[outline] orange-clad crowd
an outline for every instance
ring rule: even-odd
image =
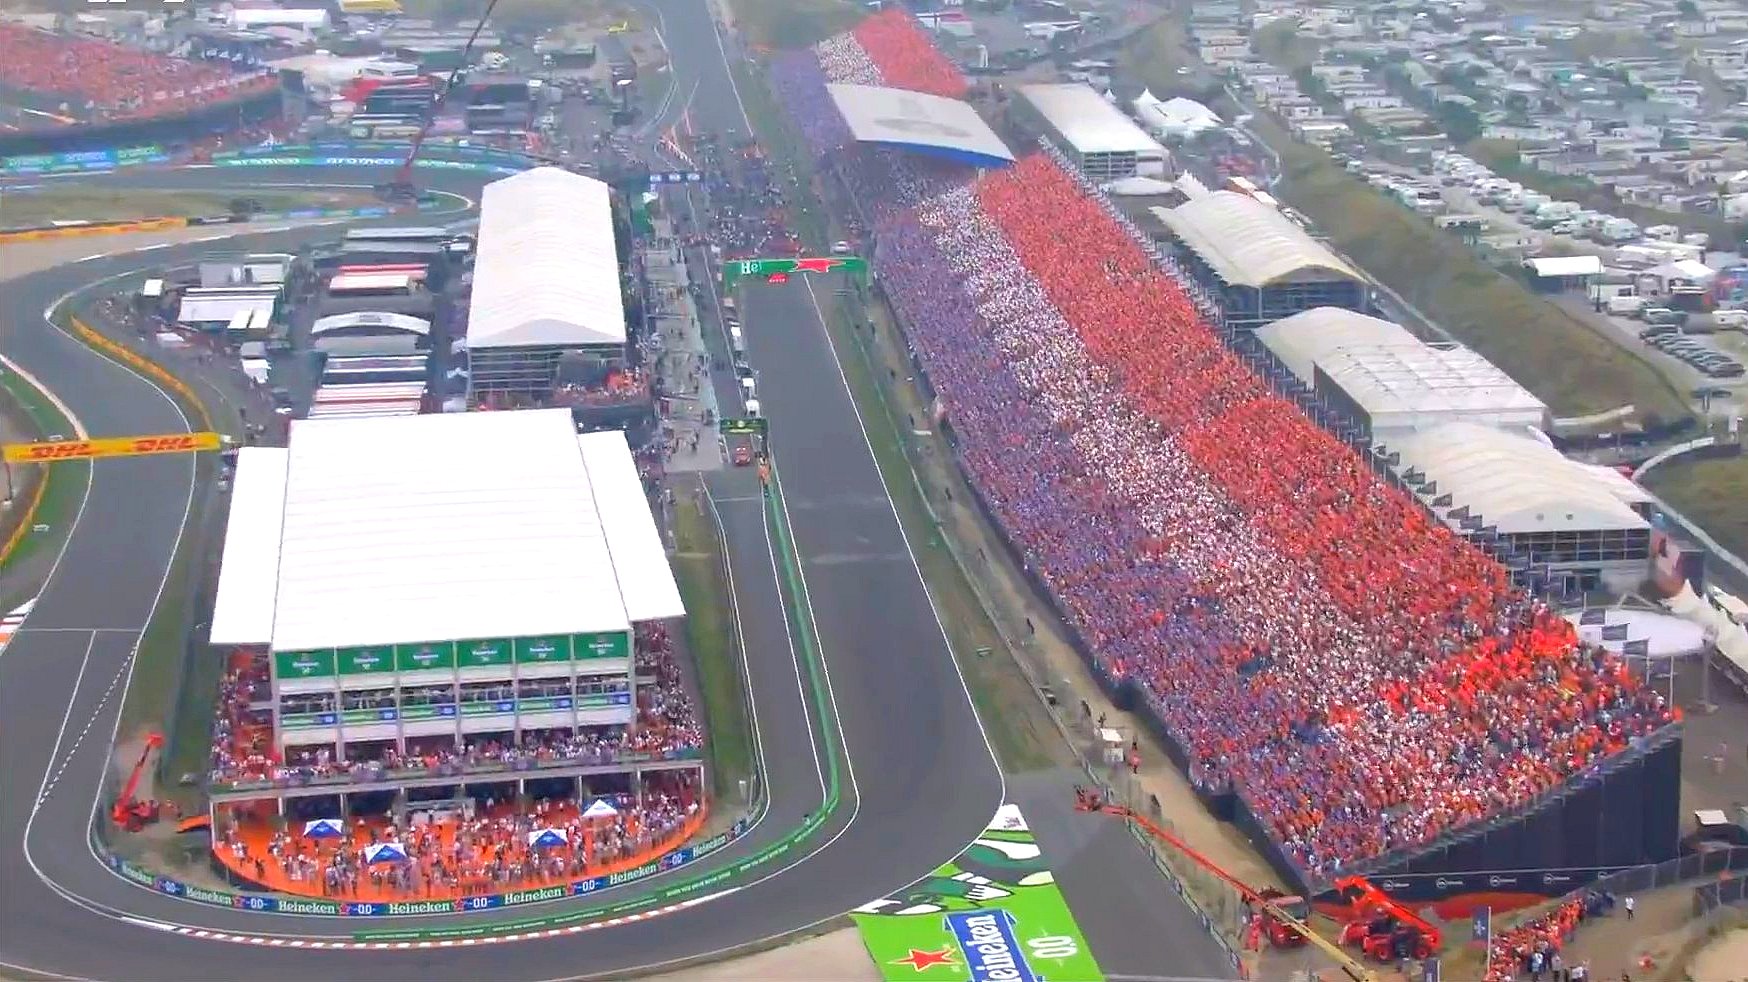
[[[832,157],[834,171],[875,226],[875,267],[952,424],[964,464],[1031,570],[1044,581],[1104,672],[1139,683],[1149,707],[1190,752],[1193,778],[1208,788],[1237,790],[1296,862],[1315,875],[1410,845],[1522,804],[1674,718],[1674,711],[1607,653],[1581,646],[1566,623],[1510,587],[1506,571],[1380,480],[1361,458],[1280,398],[1228,350],[1180,284],[1158,268],[1106,207],[1048,155],[1034,154],[1004,172],[925,170],[890,153],[860,151]],[[934,76],[928,36],[896,10],[874,26],[829,39],[775,73],[779,94],[816,151],[827,152],[843,126],[823,91],[825,82],[858,82],[944,92],[964,89]]]
[[[73,114],[88,122],[149,118],[192,111],[220,101],[270,89],[276,84],[271,76],[238,74],[230,64],[173,57],[90,36],[53,33],[20,25],[0,23],[0,85],[62,100]]]

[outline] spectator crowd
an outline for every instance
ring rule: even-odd
[[[1186,749],[1199,784],[1240,794],[1293,860],[1317,876],[1521,806],[1672,719],[1674,711],[1605,651],[1580,646],[1569,624],[1510,588],[1505,571],[1377,478],[1363,460],[1280,398],[1228,351],[1178,283],[1156,267],[1115,218],[1056,162],[1041,154],[984,177],[925,172],[893,154],[863,151],[836,157],[837,173],[875,219],[875,269],[944,405],[967,470],[1031,570],[1047,586],[1103,673],[1138,684],[1152,710]],[[816,46],[819,74],[828,81],[859,81],[871,65],[888,85],[940,86],[885,26]],[[812,72],[799,64],[778,88],[804,131],[830,132]]]
[[[343,776],[357,783],[386,779],[389,772],[423,771],[459,774],[475,769],[528,769],[550,764],[605,765],[621,762],[627,754],[672,758],[702,749],[703,729],[695,702],[685,686],[671,638],[661,626],[645,626],[636,633],[637,711],[635,726],[586,726],[569,729],[524,730],[518,738],[503,734],[474,734],[458,744],[433,737],[409,739],[404,749],[382,742],[349,745],[343,758],[329,745],[313,745],[282,754],[274,748],[267,658],[243,649],[230,655],[215,709],[209,781],[221,784],[267,781],[286,786]],[[457,691],[449,685],[406,687],[398,697],[402,706],[455,704]],[[286,695],[281,714],[335,712],[332,694]],[[391,690],[370,690],[362,702],[351,693],[341,709],[393,707],[396,698]],[[518,695],[513,683],[478,694],[490,701],[511,700]],[[522,697],[568,695],[569,680],[546,680],[565,691],[521,691]]]
[[[251,816],[224,825],[214,849],[222,862],[260,887],[291,893],[360,901],[449,898],[552,885],[629,868],[671,850],[696,833],[704,817],[702,793],[696,770],[646,774],[640,794],[622,793],[602,797],[616,812],[609,817],[584,819],[573,800],[536,799],[525,808],[489,799],[471,814],[463,814],[447,802],[440,808],[424,808],[413,802],[405,818],[356,819],[340,836],[308,835],[294,825],[281,830]],[[549,830],[557,833],[554,844],[539,845],[535,837]],[[374,858],[370,846],[393,845],[393,851]]]
[[[15,24],[0,23],[0,86],[61,100],[70,112],[88,122],[139,119],[190,112],[224,100],[268,90],[277,84],[269,74],[238,75],[228,63],[198,61],[173,57],[95,37],[53,33]]]

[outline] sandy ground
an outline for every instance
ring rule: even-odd
[[[869,957],[855,929],[845,928],[778,948],[715,964],[649,977],[664,982],[740,982],[745,979],[763,982],[878,982],[881,976]]]
[[[1696,955],[1687,970],[1688,978],[1702,982],[1748,982],[1748,927],[1738,929],[1714,940]]]

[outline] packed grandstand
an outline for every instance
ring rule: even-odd
[[[1031,571],[1045,584],[1102,674],[1139,687],[1146,705],[1185,751],[1198,786],[1237,792],[1294,864],[1313,879],[1517,809],[1673,720],[1676,711],[1631,675],[1616,655],[1580,644],[1568,623],[1509,586],[1506,571],[1378,478],[1361,458],[1281,398],[1227,349],[1177,281],[1162,271],[1096,197],[1048,153],[1034,153],[1007,170],[981,172],[852,147],[824,85],[841,81],[958,95],[968,88],[905,13],[888,10],[806,51],[778,56],[773,85],[802,132],[872,215],[877,245],[873,266],[937,392],[968,473]]]
[[[43,126],[99,123],[176,115],[235,98],[273,90],[278,82],[262,72],[241,73],[228,62],[179,58],[97,37],[54,33],[18,24],[0,23],[0,92],[8,89],[50,102],[28,117],[27,129]]]

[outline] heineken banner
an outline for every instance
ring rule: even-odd
[[[630,658],[631,642],[628,632],[604,632],[517,638],[484,639],[367,646],[274,653],[276,676],[281,680],[436,670],[499,668],[506,669],[513,663],[532,664]]]
[[[638,882],[662,872],[680,868],[721,850],[747,832],[747,821],[743,817],[727,831],[634,868],[572,883],[445,900],[389,902],[354,902],[235,893],[209,889],[158,875],[99,848],[107,864],[125,879],[170,896],[215,906],[270,913],[349,917],[395,917],[460,913],[515,907],[588,895],[613,887]]]
[[[935,870],[933,875],[901,892],[859,908],[851,914],[866,947],[884,979],[965,980],[969,982],[1039,982],[1057,979],[1096,982],[1104,977],[1070,911],[1017,805],[1003,805],[982,835],[953,861]]]

